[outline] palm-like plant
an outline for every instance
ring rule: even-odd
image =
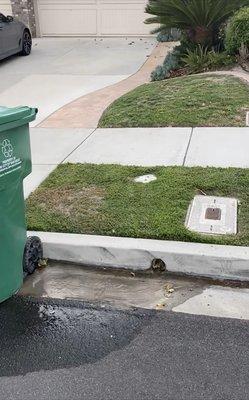
[[[148,24],[159,24],[159,27],[152,32],[158,32],[169,28],[176,28],[186,33],[189,40],[195,43],[207,46],[213,44],[221,26],[238,8],[249,5],[249,0],[149,0],[146,10],[147,13],[153,15],[154,17],[148,18],[145,22]]]

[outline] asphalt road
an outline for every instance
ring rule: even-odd
[[[136,310],[130,311],[114,310],[82,303],[43,301],[15,298],[0,305],[0,331],[1,337],[0,360],[0,400],[77,400],[158,400],[245,400],[249,398],[249,322],[245,321],[222,319],[163,312]]]

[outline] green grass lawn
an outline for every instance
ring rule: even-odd
[[[184,167],[161,167],[149,168],[112,165],[66,164],[59,166],[27,200],[27,216],[29,229],[34,230],[92,234],[174,240],[239,245],[249,245],[249,170],[245,169],[190,168]],[[193,197],[202,191],[209,195],[217,195],[235,197],[239,199],[241,203],[239,211],[239,234],[231,236],[205,236],[188,231],[184,226],[185,219],[189,204]],[[154,172],[158,179],[148,184],[134,183],[134,177]]]
[[[245,126],[246,122],[246,110],[249,110],[249,86],[237,78],[226,76],[192,76],[176,78],[163,81],[146,84],[139,87],[115,101],[104,113],[99,123],[99,127],[105,128],[122,127],[144,127],[179,126]]]

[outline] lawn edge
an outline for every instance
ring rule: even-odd
[[[195,276],[226,280],[230,280],[249,281],[249,247],[206,244],[184,242],[129,238],[105,236],[88,235],[46,232],[28,232],[28,235],[40,237],[43,243],[44,251],[44,257],[53,260],[75,263],[95,267],[119,269],[125,269],[133,271],[145,271],[151,269],[151,264],[154,259],[160,259],[165,263],[167,272]]]

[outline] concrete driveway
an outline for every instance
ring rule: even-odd
[[[36,121],[33,126],[38,124],[59,108],[81,96],[121,81],[137,71],[146,60],[155,46],[155,39],[151,38],[76,38],[45,38],[34,40],[33,51],[29,57],[23,57],[15,56],[0,62],[1,86],[0,91],[1,105],[12,107],[22,105],[34,106],[39,108],[39,113]]]

